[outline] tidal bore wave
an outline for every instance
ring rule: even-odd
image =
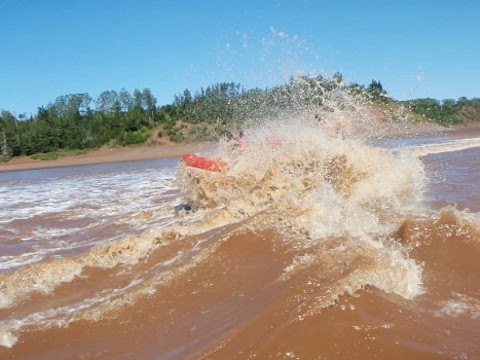
[[[467,358],[479,356],[480,284],[478,261],[480,254],[479,214],[454,208],[432,209],[424,197],[429,183],[422,161],[414,151],[369,146],[361,137],[339,132],[317,122],[300,119],[294,122],[268,123],[245,132],[241,145],[224,140],[207,155],[225,160],[229,169],[218,172],[196,170],[183,164],[178,165],[176,200],[190,203],[194,211],[177,213],[175,221],[101,244],[68,256],[47,258],[0,274],[0,353],[3,358],[23,358],[33,354],[38,358],[116,358],[207,359],[286,358],[300,359],[367,358],[388,354],[388,358]],[[164,200],[170,204],[172,193]]]

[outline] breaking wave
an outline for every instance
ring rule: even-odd
[[[470,330],[479,316],[478,279],[474,277],[480,238],[478,214],[453,208],[431,209],[425,197],[429,182],[418,148],[372,146],[366,119],[351,112],[327,112],[319,114],[305,114],[262,123],[245,129],[242,136],[233,141],[224,139],[203,155],[228,163],[224,171],[206,171],[178,163],[176,180],[161,174],[159,205],[148,202],[133,204],[136,197],[151,195],[151,189],[130,193],[127,200],[111,199],[95,208],[96,213],[103,214],[102,208],[113,209],[119,233],[124,232],[122,225],[139,222],[139,230],[63,254],[58,254],[6,269],[0,276],[0,353],[39,351],[45,342],[60,348],[72,340],[100,356],[98,341],[117,336],[108,356],[126,356],[132,348],[141,347],[136,353],[148,358],[161,354],[166,358],[225,358],[226,354],[242,353],[257,339],[263,340],[249,356],[289,356],[303,353],[306,359],[318,353],[313,342],[306,348],[297,337],[299,323],[306,332],[324,334],[318,346],[334,342],[334,333],[324,328],[332,318],[342,318],[347,327],[341,333],[346,342],[364,341],[366,333],[392,337],[378,346],[401,342],[404,329],[424,326],[410,319],[427,318],[439,338],[431,339],[432,328],[426,329],[419,338],[429,344],[444,340],[444,323],[459,320],[469,329],[461,335],[468,341],[476,334]],[[386,134],[388,125],[375,124],[375,134]],[[157,217],[144,215],[146,205],[155,207]],[[128,183],[133,186],[142,175],[129,174]],[[379,316],[373,309],[378,303],[384,310]],[[79,180],[81,192],[90,183]],[[464,259],[462,267],[455,266],[458,257]],[[414,341],[407,337],[404,350]],[[291,346],[277,350],[278,343]],[[75,218],[68,206],[69,219]],[[69,188],[69,197],[77,195]]]

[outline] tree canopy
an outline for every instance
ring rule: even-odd
[[[341,73],[329,78],[304,76],[290,79],[287,83],[267,89],[257,88],[246,90],[238,83],[218,83],[193,93],[188,89],[175,96],[173,103],[158,107],[156,98],[148,88],[136,89],[131,93],[125,89],[103,91],[95,99],[86,93],[68,94],[57,97],[54,102],[38,107],[37,112],[28,118],[24,115],[14,116],[11,111],[3,110],[0,114],[0,159],[7,159],[13,156],[29,155],[60,150],[85,149],[106,145],[124,145],[145,143],[152,135],[152,129],[158,129],[158,137],[165,136],[174,141],[194,140],[213,140],[231,128],[240,124],[247,119],[258,119],[275,116],[286,111],[294,111],[311,107],[316,108],[324,106],[325,95],[340,87],[371,101],[380,103],[393,102],[379,81],[374,80],[366,87],[356,84],[344,85]],[[480,98],[453,100],[418,99],[402,102],[414,112],[430,120],[446,125],[480,120]],[[186,134],[186,128],[190,128],[190,134]]]

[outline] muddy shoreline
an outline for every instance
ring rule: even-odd
[[[179,157],[186,153],[191,152],[200,151],[208,148],[211,144],[205,143],[199,144],[195,143],[181,144],[170,143],[161,145],[133,147],[116,147],[112,148],[106,147],[95,149],[83,154],[71,156],[66,156],[53,160],[42,160],[34,159],[29,156],[25,156],[15,157],[9,161],[4,163],[0,163],[0,172],[28,170],[63,167],[89,165],[96,164],[122,162],[157,159],[164,158]]]

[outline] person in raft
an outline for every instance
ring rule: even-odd
[[[247,141],[244,137],[244,132],[239,130],[239,134],[236,138],[230,131],[226,131],[225,136],[226,140],[232,144],[234,148],[246,148],[248,145]],[[278,148],[282,146],[283,141],[277,138],[268,138],[267,137],[266,142],[269,147],[273,149]]]
[[[244,147],[248,144],[246,144],[246,140],[242,137],[244,137],[244,133],[241,129],[238,136],[234,136],[230,131],[226,131],[224,135],[227,141],[232,143],[234,147]]]
[[[330,136],[339,138],[344,141],[346,137],[343,129],[341,125],[337,122],[331,122],[328,126],[326,120],[322,118],[319,114],[315,114],[314,118],[319,126],[326,128],[327,132]]]
[[[187,153],[182,156],[182,159],[185,164],[189,166],[204,170],[216,172],[228,170],[228,163],[222,159],[218,159],[210,158],[196,154],[192,153]],[[240,131],[238,137],[235,137],[229,130],[224,133],[225,138],[232,147],[233,148],[243,148],[248,145],[243,137],[243,131]]]

